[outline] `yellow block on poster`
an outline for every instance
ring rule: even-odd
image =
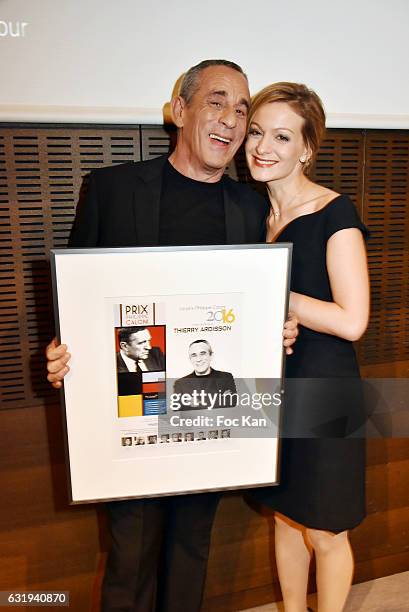
[[[143,416],[143,399],[142,395],[130,395],[128,396],[118,396],[118,415],[121,419],[121,417]]]

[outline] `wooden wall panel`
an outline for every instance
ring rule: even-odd
[[[365,159],[365,150],[364,146],[365,138],[364,132],[359,130],[334,130],[328,130],[325,140],[320,149],[315,165],[312,170],[311,177],[319,183],[336,191],[350,196],[355,203],[362,216],[363,210],[363,203],[362,198],[363,194]]]
[[[28,407],[51,399],[53,394],[44,377],[43,348],[53,334],[53,320],[48,255],[50,248],[61,248],[66,246],[81,188],[84,180],[91,169],[105,165],[140,159],[140,129],[117,129],[15,128],[6,127],[0,131],[0,304],[2,316],[0,326],[0,374],[1,378],[0,397],[2,407]]]
[[[175,136],[175,130],[171,128],[163,128],[148,126],[142,126],[141,143],[142,159],[145,160],[152,159],[161,155],[167,154],[172,147],[172,142],[174,142]]]
[[[93,506],[69,507],[68,502],[60,407],[55,405],[47,407],[33,407],[28,410],[6,410],[1,413],[0,444],[0,480],[2,492],[2,501],[0,513],[0,589],[69,589],[76,604],[69,608],[74,612],[84,612],[90,609],[90,602],[101,553],[100,548],[105,546],[106,536],[101,537],[102,518],[100,522]]]
[[[371,364],[409,359],[409,132],[370,131],[366,134],[364,213],[364,220],[372,233],[368,245],[368,254],[371,279],[372,297],[370,325],[360,347],[360,360],[362,364]]]
[[[105,519],[96,506],[67,507],[62,428],[57,394],[46,385],[42,353],[53,329],[47,257],[49,247],[65,247],[80,189],[90,169],[133,159],[149,159],[167,151],[176,133],[150,126],[11,127],[0,129],[0,398],[3,409],[0,436],[0,476],[3,494],[0,515],[0,589],[70,589],[73,612],[97,611],[99,588],[108,541]],[[362,369],[366,376],[409,376],[408,337],[408,194],[409,134],[405,132],[377,132],[354,130],[330,130],[313,171],[318,181],[351,196],[372,232],[369,248],[370,268],[373,287],[372,325],[359,347]],[[229,612],[280,598],[273,556],[271,516],[247,505],[239,494],[228,494],[220,505],[213,534],[204,609],[210,612]],[[368,518],[351,535],[357,558],[356,581],[409,569],[409,498],[409,441],[378,439],[368,443]],[[234,177],[247,181],[243,154],[227,170]]]

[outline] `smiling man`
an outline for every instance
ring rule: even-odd
[[[179,398],[184,396],[184,402],[180,404],[180,410],[205,409],[232,407],[236,405],[237,400],[235,399],[236,387],[232,374],[228,372],[216,370],[211,367],[211,363],[213,358],[213,351],[210,343],[206,340],[199,339],[192,342],[189,346],[188,352],[193,371],[187,375],[175,381],[174,386],[174,392]],[[191,396],[191,402],[187,403],[187,396]]]
[[[124,164],[97,170],[91,173],[86,201],[78,209],[70,243],[70,247],[118,247],[139,246],[237,244],[261,242],[265,240],[265,220],[268,209],[267,203],[248,186],[237,183],[223,173],[244,139],[250,96],[246,77],[239,65],[223,60],[207,60],[190,69],[185,75],[179,95],[172,100],[172,111],[178,130],[177,146],[172,154],[144,162]],[[208,493],[153,499],[120,501],[107,504],[112,538],[103,586],[102,599],[102,612],[199,612],[203,593],[212,525],[220,494]],[[69,354],[65,345],[58,346],[55,340],[47,347],[48,379],[57,389],[68,370]],[[284,344],[289,347],[297,334],[295,322],[290,320],[284,331]]]
[[[187,74],[182,84],[180,94],[172,100],[173,119],[179,129],[177,146],[169,160],[176,169],[183,170],[183,174],[196,180],[214,183],[220,181],[227,165],[232,159],[243,141],[246,131],[247,116],[250,100],[247,79],[237,65],[226,65],[211,65],[201,69],[199,82],[197,71],[191,75]]]
[[[189,349],[189,358],[191,362],[194,369],[193,374],[197,376],[206,376],[210,374],[212,370],[211,364],[213,353],[212,349],[209,343],[205,340],[196,340],[190,344]]]

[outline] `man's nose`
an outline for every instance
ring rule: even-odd
[[[234,108],[229,106],[226,106],[223,110],[223,111],[220,118],[220,122],[224,124],[227,127],[231,129],[231,128],[235,127],[237,121],[237,117],[236,112]]]

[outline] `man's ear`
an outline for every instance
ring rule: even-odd
[[[127,343],[125,341],[121,341],[119,344],[120,349],[124,350],[125,348],[126,350]]]
[[[180,96],[175,96],[171,101],[171,113],[172,119],[177,128],[182,128],[184,123],[183,118],[184,112],[186,105],[185,100]]]

